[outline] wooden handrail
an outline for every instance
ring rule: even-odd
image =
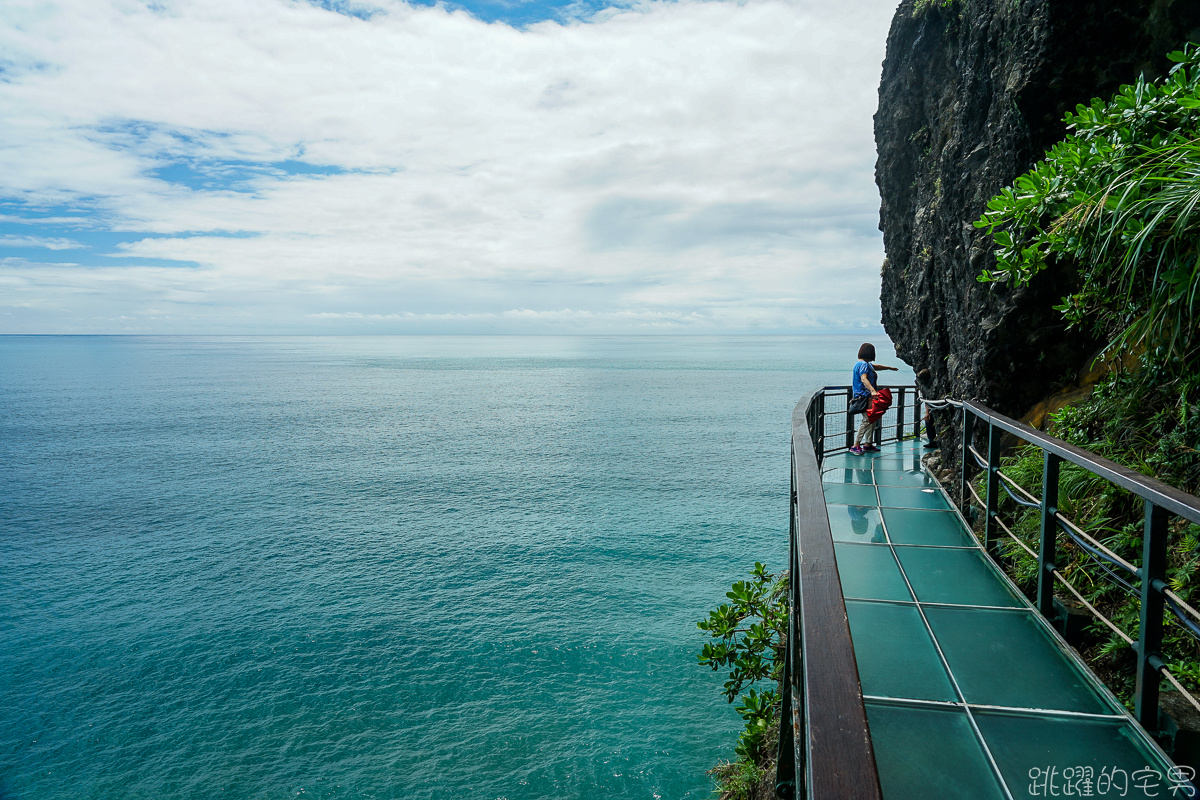
[[[964,401],[964,407],[979,419],[1072,463],[1077,464],[1165,510],[1200,525],[1200,503],[1197,498],[1178,489],[1062,440],[1055,438],[973,401]]]
[[[785,702],[785,709],[795,709],[796,724],[791,767],[806,797],[812,800],[880,800],[882,796],[824,497],[811,423],[816,427],[816,415],[810,412],[821,391],[805,397],[792,412],[792,455],[791,617],[786,690],[793,694]],[[787,773],[787,766],[781,764],[780,775]]]

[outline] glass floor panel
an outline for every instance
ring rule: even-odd
[[[925,613],[967,702],[975,704],[1107,714],[1119,713],[1092,688],[1092,682],[1049,636],[1030,610],[1007,610],[937,607],[925,607]]]
[[[850,541],[864,543],[887,543],[884,527],[881,521],[879,508],[872,506],[855,506],[828,504],[827,508],[832,536],[835,541]]]
[[[1134,733],[1131,722],[1126,719],[1103,720],[980,710],[974,712],[976,721],[1014,798],[1061,796],[1084,796],[1142,798],[1147,797],[1190,797],[1171,765]]]
[[[958,700],[927,629],[916,606],[850,600],[846,605],[863,693],[875,696],[953,702]]]
[[[843,453],[825,457],[821,463],[822,470],[847,468],[856,469],[869,469],[871,465],[869,461],[864,461],[864,456],[856,456],[847,453]]]
[[[971,728],[965,712],[961,708],[913,707],[866,701],[866,709],[883,795],[888,800],[999,800],[1005,796]]]
[[[985,561],[986,557],[980,549],[957,549],[918,547],[897,547],[896,552],[918,599],[927,603],[942,603],[970,605],[1020,607],[1024,605]]]
[[[825,483],[824,490],[826,503],[838,503],[856,505],[863,505],[877,507],[879,503],[876,493],[876,488],[872,485],[866,485],[831,483]]]
[[[974,547],[977,543],[973,536],[967,532],[954,512],[944,511],[887,508],[881,510],[887,529],[888,536],[892,542],[900,544],[960,547]],[[830,509],[831,517],[834,512]]]
[[[897,471],[907,471],[917,473],[923,472],[923,468],[919,455],[915,455],[909,456],[884,456],[876,458],[872,463],[873,468],[878,470]]]
[[[834,483],[871,484],[875,482],[872,471],[868,469],[837,468],[839,469],[826,469],[821,476],[824,483]]]
[[[893,454],[909,454],[913,449],[913,443],[924,444],[915,440],[904,440],[906,441],[891,442],[880,446],[880,451],[882,455]]]
[[[844,597],[852,598],[909,601],[913,599],[897,565],[891,548],[848,543],[835,543],[835,553]]]
[[[922,472],[875,469],[873,475],[875,483],[882,486],[903,486],[919,488],[935,488],[939,485],[936,480],[927,474]]]
[[[913,488],[890,486],[879,486],[878,491],[881,504],[885,507],[949,510],[950,506],[945,497],[940,491],[930,488]]]

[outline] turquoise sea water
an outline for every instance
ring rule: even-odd
[[[847,380],[861,338],[832,337],[404,337],[252,338],[0,337],[0,798],[326,797],[349,798],[704,798],[712,786],[704,770],[731,753],[739,722],[718,692],[722,678],[697,666],[698,621],[758,559],[778,568],[786,557],[788,428],[791,409],[804,391]],[[893,354],[878,338],[881,361]]]

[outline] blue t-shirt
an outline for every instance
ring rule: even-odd
[[[873,366],[867,361],[859,360],[853,368],[853,372],[852,385],[854,396],[858,397],[863,396],[869,396],[870,392],[867,390],[862,382],[862,376],[865,374],[869,383],[874,387],[878,388],[877,374]]]

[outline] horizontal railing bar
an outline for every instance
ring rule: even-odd
[[[1200,625],[1186,617],[1178,606],[1171,600],[1167,597],[1165,604],[1175,618],[1172,622],[1184,628],[1186,632],[1196,639],[1200,639]]]
[[[967,485],[968,490],[977,502],[981,507],[986,508],[986,504],[979,496],[972,485],[969,482]]]
[[[1040,500],[1031,500],[1018,498],[1005,482],[999,485],[1012,500],[1019,505],[1029,508],[1036,508],[1040,507]],[[996,474],[1000,477],[1005,478],[1004,474],[997,470]]]
[[[1200,500],[1180,490],[1057,438],[1049,436],[1027,425],[1000,414],[985,406],[973,401],[964,401],[964,407],[980,419],[1098,475],[1171,513],[1200,525]]]
[[[1074,543],[1092,557],[1095,562],[1103,567],[1104,562],[1126,569],[1130,569],[1127,565],[1110,557],[1105,553],[1097,549],[1074,532],[1071,527],[1064,525],[1061,517],[1055,513],[1053,517],[1059,528],[1065,532]],[[1133,589],[1134,585],[1123,579],[1118,580],[1128,588]],[[1119,577],[1106,568],[1114,578]],[[1134,569],[1133,573],[1136,578],[1138,573]]]
[[[1053,570],[1053,574],[1076,598],[1080,602],[1097,618],[1111,629],[1130,646],[1134,646],[1134,640],[1113,623],[1084,598],[1066,578],[1062,573],[1057,570]]]
[[[1138,575],[1138,570],[1134,566],[1088,534],[1067,518],[1060,513],[1056,512],[1055,517],[1059,522],[1067,527],[1079,537],[1085,539],[1092,545],[1104,553],[1110,559],[1121,566],[1134,575]]]
[[[1163,594],[1179,606],[1184,609],[1199,620],[1200,620],[1200,611],[1198,611],[1186,602],[1178,595],[1173,591],[1169,589],[1164,589]]]
[[[973,446],[969,446],[969,450],[980,467],[986,470],[987,468],[987,461]]]
[[[1185,689],[1167,668],[1163,667],[1160,671],[1163,676],[1195,707],[1197,711],[1200,711],[1200,703],[1194,695]]]
[[[997,514],[992,516],[993,520],[1019,545],[1031,556],[1036,560],[1038,556],[1037,552],[1024,542],[1010,529],[1004,523]]]
[[[1060,526],[1064,526],[1069,536],[1094,557],[1103,556],[1100,560],[1108,560],[1137,576],[1137,569],[1110,549],[1081,529],[1069,519],[1056,511],[1054,516]],[[1029,500],[1023,501],[1015,497],[1006,486],[1001,486],[1016,503],[1029,507],[1040,505],[1040,501],[1003,472],[997,470],[997,475],[1022,493]],[[1003,527],[1005,527],[996,514],[992,518]],[[1131,584],[1121,581],[1126,588],[1132,588]],[[1032,548],[1025,547],[1033,555]],[[1099,553],[1091,551],[1093,546]],[[1084,539],[1087,544],[1078,540]]]
[[[1016,481],[1001,471],[997,470],[997,475],[1003,480],[1014,488],[1035,505],[1040,505],[1041,500],[1025,489]]]
[[[1107,561],[1120,566],[1136,576],[1139,572],[1131,564],[1084,531],[1056,510],[1054,516],[1055,520],[1074,541],[1086,552],[1099,562]],[[1011,484],[1029,498],[1028,502],[1017,499],[1006,486],[1001,486],[1015,502],[1028,507],[1040,506],[1040,501],[997,469],[997,475]],[[1126,588],[1132,590],[1133,586],[1106,568],[1104,570]],[[1009,531],[997,515],[993,515],[993,520]],[[1038,557],[1031,549],[1017,539],[1020,544],[1036,558]],[[983,501],[972,491],[977,501],[982,505]],[[1015,535],[1009,532],[1015,540]]]

